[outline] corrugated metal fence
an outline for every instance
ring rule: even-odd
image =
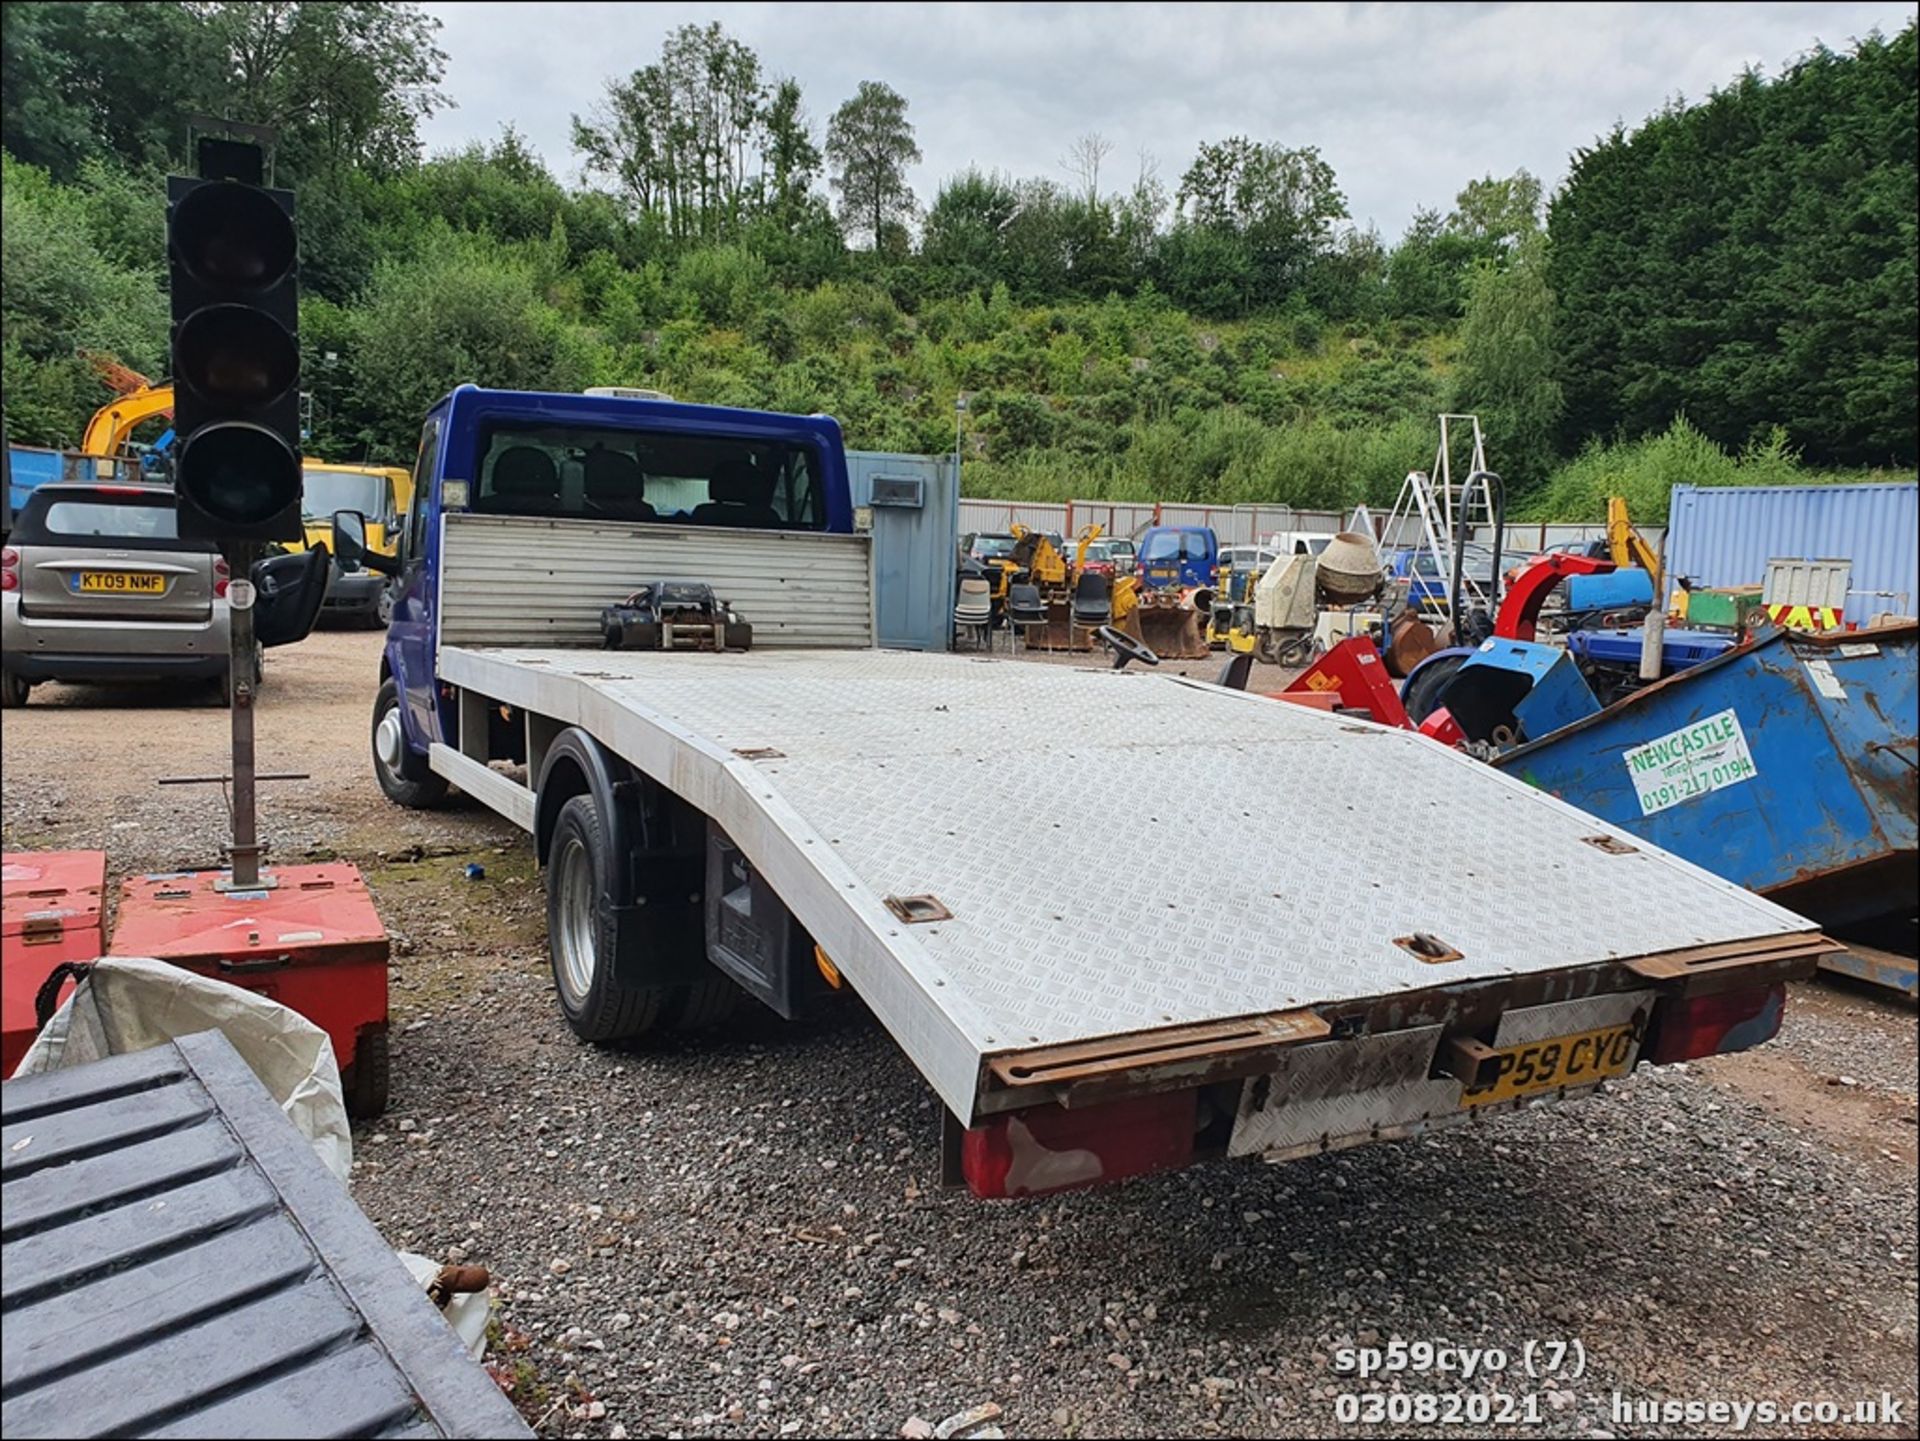
[[[1196,504],[1084,500],[1056,503],[962,499],[959,522],[963,533],[1006,533],[1014,522],[1035,530],[1072,536],[1089,523],[1098,524],[1103,533],[1130,537],[1151,524],[1212,527],[1223,544],[1249,544],[1261,536],[1280,531],[1301,531],[1330,534],[1339,531],[1347,521],[1344,513],[1326,510],[1298,510],[1282,505],[1205,506]]]
[[[1072,537],[1088,523],[1097,523],[1105,535],[1133,536],[1149,525],[1210,526],[1223,544],[1250,544],[1277,532],[1335,533],[1345,528],[1350,517],[1343,511],[1295,509],[1284,505],[1205,506],[1196,504],[1078,500],[1064,503],[1014,502],[962,498],[959,525],[962,533],[1007,533],[1015,522],[1034,530]],[[1605,524],[1509,522],[1503,551],[1522,556],[1558,545],[1605,539]],[[1400,536],[1385,536],[1386,513],[1373,513],[1376,538],[1388,545],[1411,545],[1419,539],[1417,522],[1403,524]],[[1639,527],[1641,533],[1656,549],[1663,533],[1662,527]],[[1474,540],[1488,539],[1476,531]]]
[[[1763,583],[1770,559],[1848,559],[1853,565],[1845,610],[1850,621],[1881,613],[1914,614],[1920,591],[1920,483],[1900,482],[1850,485],[1702,488],[1680,484],[1673,489],[1668,564],[1671,573],[1712,588]]]

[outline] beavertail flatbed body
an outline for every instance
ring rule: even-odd
[[[556,1000],[576,1034],[595,1042],[719,1025],[741,993],[794,1017],[842,983],[859,995],[939,1095],[949,1115],[944,1170],[983,1196],[1031,1195],[1226,1155],[1288,1156],[1386,1138],[1589,1092],[1638,1065],[1747,1048],[1775,1033],[1788,979],[1834,948],[1794,915],[1421,736],[1150,671],[877,650],[874,534],[857,527],[838,428],[827,418],[460,387],[429,414],[372,729],[374,773],[397,804],[431,805],[451,783],[533,833],[546,884]],[[711,592],[702,636],[735,649],[686,651],[665,630],[626,629],[656,582]],[[714,630],[721,613],[751,625],[750,649]]]
[[[1434,1016],[1434,993],[1457,995],[1482,982],[1578,974],[1582,979],[1525,989],[1554,1001],[1644,982],[1610,963],[1750,940],[1756,952],[1808,930],[1804,920],[1669,854],[1645,846],[1600,848],[1593,818],[1423,737],[1167,675],[873,650],[679,654],[447,646],[438,657],[442,680],[562,724],[577,726],[720,822],[890,1030],[957,1117],[991,1108],[994,1057],[1250,1018],[1321,1016],[1386,1004],[1401,1025]],[[434,767],[483,798],[518,784],[436,745]],[[886,901],[929,896],[949,917],[909,924]],[[1459,958],[1429,962],[1396,941],[1419,933],[1436,938]]]

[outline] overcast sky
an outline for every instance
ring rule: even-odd
[[[1147,151],[1171,191],[1200,143],[1238,133],[1291,146],[1317,145],[1335,170],[1355,219],[1395,239],[1417,207],[1446,209],[1466,179],[1527,168],[1553,186],[1564,176],[1570,153],[1622,120],[1632,125],[1675,95],[1695,99],[1754,64],[1770,74],[1820,40],[1836,50],[1877,27],[1891,36],[1916,13],[1913,3],[1382,5],[656,4],[438,3],[423,7],[444,21],[445,89],[458,105],[427,122],[424,140],[435,151],[493,137],[511,121],[567,182],[579,179],[568,119],[601,96],[605,80],[656,60],[663,36],[678,24],[716,19],[756,51],[767,71],[800,79],[817,141],[834,109],[866,79],[882,80],[904,94],[925,160],[910,176],[923,207],[943,178],[969,165],[1066,180],[1060,162],[1075,136],[1097,130],[1115,146],[1102,175],[1102,190],[1126,187]]]

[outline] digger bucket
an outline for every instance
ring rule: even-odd
[[[1072,620],[1071,600],[1064,598],[1056,598],[1049,601],[1047,608],[1047,624],[1040,640],[1040,648],[1050,651],[1090,651],[1093,647],[1092,631],[1074,626]]]
[[[1192,604],[1167,605],[1143,603],[1128,619],[1136,623],[1140,640],[1163,659],[1206,659],[1210,653],[1204,629],[1203,612]]]

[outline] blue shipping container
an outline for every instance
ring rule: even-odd
[[[1663,680],[1576,724],[1504,754],[1494,764],[1598,818],[1827,925],[1912,915],[1920,898],[1916,853],[1920,788],[1916,781],[1916,747],[1920,742],[1920,695],[1916,686],[1920,625],[1904,624],[1853,634],[1838,632],[1818,637],[1769,629],[1759,640]]]
[[[1763,487],[1699,487],[1677,484],[1672,491],[1667,549],[1668,573],[1710,588],[1762,584],[1771,558],[1848,559],[1853,563],[1845,619],[1858,622],[1883,612],[1912,616],[1920,599],[1920,483],[1890,483]]]

